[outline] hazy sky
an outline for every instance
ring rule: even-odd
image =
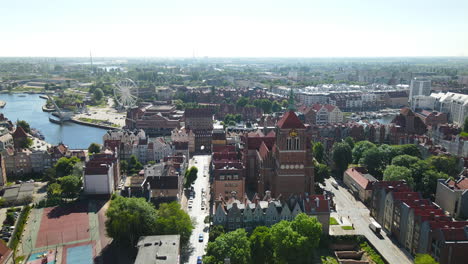
[[[85,57],[91,49],[94,56],[131,56],[176,57],[206,56],[213,57],[324,57],[391,56],[468,56],[468,0],[278,0],[111,0],[0,0],[0,56],[74,56]]]

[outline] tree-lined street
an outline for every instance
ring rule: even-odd
[[[338,190],[331,186],[331,179],[327,179],[325,182],[325,189],[331,191],[335,194],[334,199],[338,216],[345,218],[349,218],[350,221],[354,226],[356,234],[360,234],[365,236],[389,263],[410,264],[412,263],[404,249],[400,248],[395,244],[391,240],[384,231],[381,232],[382,236],[382,239],[377,236],[369,227],[370,221],[370,212],[363,203],[357,200],[349,193],[347,189],[340,186],[338,186]]]

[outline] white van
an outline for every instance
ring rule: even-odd
[[[375,233],[378,234],[380,234],[381,230],[381,228],[380,224],[376,222],[372,217],[370,220],[369,228]]]

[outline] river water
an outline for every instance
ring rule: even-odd
[[[32,128],[38,129],[45,137],[45,139],[48,143],[57,144],[61,142],[67,145],[72,149],[86,149],[93,141],[102,145],[102,138],[106,131],[107,130],[98,128],[80,125],[75,123],[67,122],[61,125],[56,124],[49,122],[49,113],[43,112],[42,110],[45,100],[39,97],[39,95],[27,94],[23,97],[18,94],[0,94],[0,100],[5,101],[6,105],[0,112],[4,114],[6,118],[10,119],[14,123],[18,120],[24,120],[28,122]]]

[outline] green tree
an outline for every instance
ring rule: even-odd
[[[95,143],[91,143],[88,148],[88,152],[92,154],[100,153],[101,150],[101,146],[99,144]]]
[[[355,142],[353,138],[348,136],[349,137],[347,137],[343,140],[349,145],[351,149],[353,149],[355,145]]]
[[[281,104],[283,108],[287,108],[289,105],[289,101],[285,99],[284,98],[282,102],[281,103]]]
[[[416,188],[422,192],[424,197],[434,197],[436,192],[437,187],[438,179],[448,179],[449,177],[448,175],[442,172],[438,172],[434,170],[426,170],[423,175],[421,184],[418,183],[417,185],[421,185],[420,189]]]
[[[270,228],[263,226],[259,226],[254,229],[249,239],[251,246],[252,263],[265,264],[273,263],[274,258],[273,257],[273,253],[271,237]]]
[[[395,150],[395,156],[400,155],[408,155],[420,158],[422,158],[421,152],[419,150],[416,144],[406,144],[404,145],[396,145],[391,147]]]
[[[125,160],[121,160],[120,163],[120,169],[121,173],[125,172],[125,174],[128,170],[128,162]]]
[[[176,202],[166,203],[161,204],[157,215],[156,222],[156,226],[157,234],[161,235],[178,234],[181,236],[181,241],[183,245],[188,242],[192,233],[193,225],[189,215],[181,209],[180,204]]]
[[[323,163],[324,153],[324,148],[322,143],[320,142],[316,142],[313,146],[313,154],[315,158],[319,163]]]
[[[401,166],[408,168],[411,168],[411,166],[421,160],[417,157],[405,154],[404,155],[400,155],[393,158],[391,163],[392,165]]]
[[[66,176],[59,178],[60,185],[62,189],[64,194],[69,197],[76,197],[78,194],[81,188],[82,183],[80,178],[77,177],[72,175],[68,175],[70,176]]]
[[[94,96],[94,100],[97,102],[101,101],[102,97],[103,99],[104,94],[103,90],[101,88],[97,88],[94,92],[93,94]]]
[[[404,180],[412,187],[414,187],[414,183],[411,172],[408,168],[400,166],[390,165],[385,169],[383,176],[383,180],[386,181],[397,181]]]
[[[312,250],[309,248],[307,248],[308,244],[308,238],[300,234],[291,227],[291,222],[285,221],[281,221],[271,227],[271,237],[276,263],[284,264],[289,263],[309,263],[311,258]]]
[[[428,160],[429,165],[434,167],[437,171],[445,173],[450,176],[453,177],[457,177],[459,172],[458,165],[458,159],[455,157],[441,155],[439,156],[431,156]]]
[[[224,227],[220,225],[215,225],[210,229],[209,234],[209,242],[214,242],[216,238],[226,233]]]
[[[280,103],[278,101],[274,101],[272,104],[272,110],[273,112],[277,112],[281,111],[282,107]]]
[[[314,168],[314,179],[316,184],[320,183],[323,184],[324,184],[325,180],[329,178],[331,173],[330,170],[330,169],[327,165],[319,163],[320,164],[316,164]]]
[[[75,165],[80,162],[80,159],[76,157],[66,158],[67,157],[63,157],[59,159],[55,165],[56,177],[61,177],[66,175],[70,175],[73,171]]]
[[[197,167],[193,166],[185,172],[185,187],[187,188],[191,186],[195,181],[197,179],[198,169]]]
[[[353,162],[354,163],[359,163],[362,156],[365,151],[371,148],[376,147],[376,145],[368,141],[361,141],[357,142],[352,150]]]
[[[56,197],[60,197],[62,193],[61,185],[57,183],[51,183],[47,188],[47,194],[49,198]]]
[[[31,129],[29,123],[28,123],[24,120],[18,120],[16,124],[18,126],[16,127],[20,127],[27,133],[31,133]]]
[[[229,258],[232,263],[246,264],[251,263],[251,255],[250,242],[246,232],[244,229],[237,229],[237,230],[227,233],[216,238],[215,242],[209,242],[207,248],[207,255],[203,259],[203,263],[208,264],[223,264],[225,259],[225,258]]]
[[[414,264],[439,264],[439,263],[435,261],[433,257],[428,254],[417,254],[414,260]]]
[[[332,153],[332,157],[339,174],[341,178],[343,174],[343,172],[347,169],[348,165],[352,162],[352,152],[350,147],[347,143],[341,142],[339,143],[335,143],[333,146]]]
[[[131,155],[128,164],[128,172],[133,174],[138,172],[143,168],[142,164],[138,161],[135,155]]]
[[[19,148],[27,149],[31,147],[33,144],[33,140],[30,138],[29,137],[25,138],[26,139],[20,141],[19,144]]]
[[[246,97],[241,97],[237,100],[236,105],[239,107],[244,107],[249,103],[249,99]]]
[[[316,217],[311,217],[304,213],[299,213],[291,223],[292,229],[296,231],[300,234],[308,239],[307,244],[308,242],[308,248],[317,248],[319,244],[322,233],[322,226]]]
[[[380,177],[382,176],[383,168],[384,170],[386,165],[385,162],[385,158],[384,153],[381,152],[378,147],[372,147],[372,148],[365,150],[359,162],[360,164],[365,165],[370,174],[371,174],[379,178]]]
[[[157,230],[156,226],[157,212],[153,205],[149,203],[143,198],[126,198],[119,196],[112,200],[106,213],[107,219],[105,224],[107,233],[110,237],[114,239],[117,243],[134,247],[140,236],[155,235]]]

